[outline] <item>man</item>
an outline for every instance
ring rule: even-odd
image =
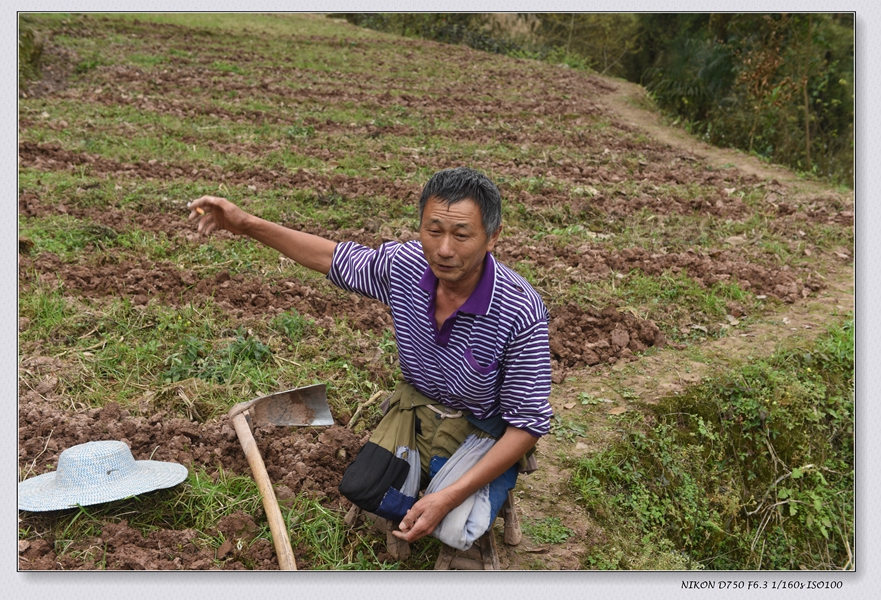
[[[420,217],[419,242],[387,243],[375,250],[350,242],[338,243],[288,228],[249,215],[225,199],[207,196],[190,203],[190,220],[198,219],[198,232],[205,234],[220,228],[258,240],[303,265],[327,275],[330,281],[343,288],[381,301],[391,307],[403,379],[392,398],[392,406],[365,447],[346,472],[340,490],[362,508],[399,521],[398,538],[411,542],[435,531],[450,512],[458,514],[463,506],[490,505],[477,530],[458,546],[469,546],[491,523],[517,478],[518,467],[550,427],[550,360],[548,338],[548,312],[539,295],[519,275],[495,261],[491,254],[501,231],[501,199],[497,187],[482,173],[463,167],[437,172],[426,185],[419,200]],[[421,500],[413,489],[436,477],[444,486],[430,486]],[[469,439],[466,461],[458,460],[457,449],[464,447]],[[404,480],[409,473],[410,492],[402,492]],[[446,527],[462,528],[464,519]]]

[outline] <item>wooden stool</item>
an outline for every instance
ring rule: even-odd
[[[435,564],[434,570],[500,570],[500,566],[493,530],[491,526],[485,534],[478,539],[467,551],[460,551],[444,543]]]
[[[516,546],[522,541],[522,534],[521,529],[515,508],[513,492],[509,490],[507,499],[500,509],[499,515],[504,521],[504,540],[507,545]]]

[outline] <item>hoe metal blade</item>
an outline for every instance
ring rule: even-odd
[[[325,383],[314,385],[271,394],[242,404],[232,410],[236,412],[249,411],[251,420],[254,426],[260,426],[270,424],[278,426],[327,426],[335,424],[327,402]]]

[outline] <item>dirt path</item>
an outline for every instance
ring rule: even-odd
[[[606,539],[606,535],[576,503],[566,484],[571,474],[562,464],[561,456],[578,456],[600,449],[617,435],[608,416],[639,409],[641,404],[653,404],[663,397],[683,390],[714,371],[752,356],[770,356],[783,340],[798,338],[809,341],[825,331],[826,323],[836,316],[854,310],[854,264],[839,257],[827,257],[823,260],[825,289],[803,301],[785,305],[778,311],[732,327],[728,335],[700,346],[701,361],[693,360],[688,353],[669,346],[631,361],[570,372],[565,382],[552,388],[551,402],[556,413],[564,417],[579,417],[588,424],[586,436],[573,441],[546,436],[539,441],[540,470],[520,480],[516,493],[520,518],[525,521],[556,517],[576,534],[563,544],[536,544],[526,536],[518,547],[505,546],[498,535],[502,565],[507,569],[580,569],[581,559],[587,548]],[[762,162],[740,152],[713,147],[695,139],[683,131],[663,125],[658,114],[644,108],[649,102],[643,89],[631,83],[610,80],[616,91],[601,98],[601,104],[620,115],[627,124],[645,131],[656,140],[693,155],[719,168],[732,168],[786,185],[792,197],[832,193],[829,188],[799,178],[789,170]],[[583,392],[612,401],[594,406],[584,406],[576,400]],[[628,390],[626,398],[614,390]],[[854,201],[851,193],[846,203]],[[501,531],[500,521],[495,527]]]
[[[609,110],[618,114],[623,122],[644,131],[658,141],[696,155],[717,168],[734,168],[747,174],[793,186],[797,193],[819,193],[828,191],[828,186],[801,178],[791,171],[781,166],[768,163],[747,155],[741,151],[718,147],[702,142],[682,129],[664,125],[661,115],[655,111],[647,109],[653,105],[645,89],[634,83],[616,79],[605,79],[615,91],[598,98],[599,103]]]

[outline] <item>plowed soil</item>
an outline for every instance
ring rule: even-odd
[[[65,365],[56,359],[36,357],[23,361],[22,368],[44,379],[36,389],[25,391],[20,399],[20,428],[19,463],[32,473],[46,472],[65,448],[91,441],[120,440],[129,445],[136,460],[176,461],[193,469],[203,468],[216,476],[219,470],[237,474],[251,473],[234,429],[227,420],[198,423],[157,411],[149,418],[134,416],[113,401],[102,408],[72,413],[58,408],[60,399],[53,391],[57,374]],[[80,550],[107,545],[103,568],[144,570],[169,569],[215,569],[215,559],[222,559],[224,569],[278,569],[278,564],[272,544],[263,539],[254,542],[258,529],[253,516],[239,512],[221,520],[214,535],[221,535],[232,544],[214,551],[192,544],[197,535],[193,530],[158,530],[145,537],[125,523],[107,523],[100,537],[75,542]],[[346,467],[365,441],[340,424],[324,428],[291,429],[271,426],[256,428],[254,434],[280,503],[285,506],[299,493],[337,507],[341,503],[337,487]],[[19,568],[24,569],[98,569],[93,561],[84,561],[69,552],[59,559],[48,542],[39,540],[21,543]],[[308,560],[299,552],[298,567],[309,568]],[[241,550],[231,543],[235,540],[241,541]]]
[[[112,249],[100,255],[100,265],[93,262],[65,263],[49,252],[32,259],[24,255],[19,261],[25,287],[33,276],[53,282],[60,278],[64,287],[86,297],[125,296],[142,305],[155,297],[172,306],[208,295],[240,317],[255,316],[292,309],[315,318],[340,314],[351,315],[355,328],[377,331],[391,327],[391,318],[381,305],[341,294],[332,296],[296,281],[272,282],[223,272],[205,278],[167,262],[116,260]],[[709,287],[722,280],[737,279],[741,288],[792,304],[825,287],[822,281],[810,270],[763,266],[733,251],[721,250],[708,255],[694,250],[659,254],[635,247],[618,253],[589,246],[558,248],[547,240],[537,243],[514,236],[500,242],[497,258],[508,263],[528,256],[532,265],[557,268],[559,284],[596,281],[607,278],[610,272],[641,271],[646,274],[684,273]],[[667,341],[656,325],[628,313],[619,313],[614,307],[592,312],[574,305],[560,308],[552,307],[551,346],[556,380],[561,381],[567,369],[612,362],[653,346],[662,347]],[[129,210],[44,206],[32,194],[19,197],[19,214],[30,216],[63,213],[99,223],[107,229],[101,234],[114,236],[129,227],[164,233],[176,243],[196,243],[192,226],[178,216],[167,214],[143,214]],[[379,231],[296,227],[305,231],[339,241],[352,240],[375,247],[385,239]],[[32,156],[23,143],[20,154],[24,163]]]
[[[197,115],[203,110],[195,89],[272,96],[275,101],[300,102],[316,98],[382,107],[397,104],[431,117],[452,110],[468,114],[474,128],[456,131],[456,139],[564,148],[575,144],[597,148],[592,165],[552,160],[477,165],[509,177],[550,176],[584,186],[636,180],[637,193],[592,196],[589,203],[551,189],[536,194],[520,190],[505,200],[535,207],[569,204],[573,214],[628,216],[648,209],[659,214],[704,214],[723,219],[745,219],[750,210],[726,189],[764,189],[767,209],[781,231],[796,230],[807,220],[844,228],[853,226],[853,197],[795,179],[791,174],[756,163],[738,154],[711,149],[683,135],[665,132],[653,113],[633,107],[637,87],[581,72],[556,68],[523,84],[519,100],[488,100],[494,88],[518,79],[516,65],[482,71],[479,97],[470,89],[452,88],[440,99],[382,94],[380,89],[401,87],[393,78],[367,82],[342,73],[297,91],[277,83],[291,71],[267,78],[259,89],[243,88],[238,81],[206,73],[203,65],[217,59],[207,54],[152,74],[134,67],[109,67],[91,72],[88,86],[69,87],[57,67],[49,80],[32,87],[32,94],[111,107],[124,105],[162,115]],[[109,248],[99,253],[86,250],[74,263],[47,252],[30,256],[26,240],[20,243],[19,286],[23,291],[39,282],[62,287],[67,296],[88,298],[125,297],[140,305],[156,300],[174,306],[209,296],[236,320],[293,310],[314,319],[346,314],[354,329],[379,333],[391,327],[391,318],[383,305],[294,280],[267,280],[223,271],[206,275],[183,270],[171,262],[127,258]],[[187,420],[159,410],[148,417],[132,414],[112,401],[100,409],[77,410],[58,390],[58,374],[76,367],[60,358],[25,355],[20,360],[18,459],[21,472],[32,476],[49,471],[65,448],[88,441],[117,439],[129,444],[136,459],[170,460],[216,475],[221,470],[249,476],[250,470],[227,418],[203,422]],[[847,256],[822,257],[839,275],[822,277],[813,269],[762,263],[741,247],[654,253],[636,247],[619,253],[588,245],[562,248],[549,237],[538,241],[515,235],[502,238],[496,253],[503,263],[526,260],[559,273],[561,284],[607,279],[609,272],[684,273],[708,286],[734,277],[744,289],[782,301],[780,317],[827,296],[835,306],[852,307],[852,278]],[[215,551],[194,544],[195,531],[166,529],[144,536],[125,522],[107,523],[99,537],[77,541],[62,558],[56,555],[51,540],[22,540],[19,545],[19,569],[277,569],[273,548],[263,540],[251,545],[263,516],[239,512],[223,520],[217,528],[230,543]],[[50,143],[20,142],[19,167],[43,172],[87,170],[90,176],[125,181],[214,180],[259,191],[303,187],[346,198],[376,195],[414,203],[421,189],[415,181],[258,169],[227,173],[209,164],[148,162],[124,163]],[[645,350],[670,345],[657,324],[614,306],[591,309],[569,304],[551,306],[551,346],[555,387],[551,400],[559,412],[581,385],[593,385],[617,366],[639,360]],[[339,423],[327,428],[259,428],[254,434],[282,504],[303,493],[338,511],[348,507],[336,489],[343,471],[365,441]],[[20,217],[68,215],[98,224],[100,236],[112,237],[130,229],[161,232],[175,245],[195,248],[201,243],[181,207],[88,207],[79,203],[49,204],[27,192],[18,198]],[[544,438],[539,445],[543,471],[519,487],[519,509],[527,516],[553,514],[566,473],[553,460],[557,442]],[[501,546],[506,568],[533,568],[537,556],[547,569],[578,568],[578,547],[548,549],[526,542],[519,550]],[[374,247],[386,239],[411,239],[413,232],[390,231],[378,220],[359,227],[326,228],[306,223],[282,223],[339,241],[351,239]],[[602,118],[611,125],[590,139],[533,130],[536,120]],[[317,119],[307,124],[324,133],[344,132],[355,139],[406,133],[391,126],[352,127]],[[270,111],[225,111],[211,107],[211,115],[230,121],[276,124]],[[669,182],[707,185],[715,192],[696,201],[657,190]],[[582,545],[602,542],[600,533],[561,504],[555,513],[568,515]],[[414,152],[411,164],[441,169],[460,160],[441,151],[430,156]],[[643,157],[632,175],[623,174],[615,157],[637,148]],[[272,150],[244,143],[215,149],[247,156]],[[107,548],[102,566],[75,557],[92,546]],[[344,147],[312,151],[319,159],[332,162],[346,155]],[[484,62],[484,54],[456,47],[456,61]],[[673,372],[658,363],[651,378],[663,389]],[[156,26],[154,43],[180,35],[173,26]],[[299,569],[311,567],[302,548],[295,548]],[[25,131],[37,116],[22,113],[18,127]],[[430,42],[401,41],[401,53]],[[37,524],[42,515],[24,514],[23,522]],[[730,167],[711,170],[705,167],[721,162]],[[731,344],[748,344],[751,338],[735,338]],[[506,115],[504,129],[497,123],[499,114]],[[528,492],[540,484],[545,494]],[[377,546],[379,559],[390,558]]]

